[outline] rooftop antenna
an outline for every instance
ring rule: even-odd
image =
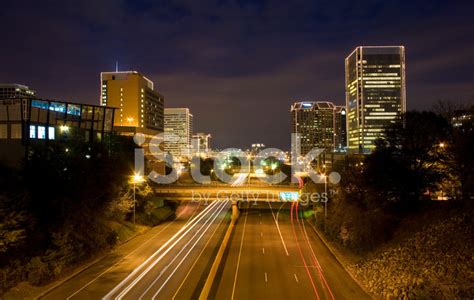
[[[118,72],[118,61],[116,61],[116,72]]]

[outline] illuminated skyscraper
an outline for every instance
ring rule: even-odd
[[[115,72],[101,72],[101,95],[100,102],[102,106],[108,106],[118,108],[115,113],[114,124],[116,130],[126,132],[128,131],[133,132],[137,130],[146,133],[155,134],[164,130],[164,97],[154,90],[154,83],[144,76],[136,71],[119,71]]]
[[[165,124],[164,128],[165,132],[165,150],[171,153],[176,158],[183,156],[191,155],[191,141],[193,130],[193,116],[190,112],[189,108],[165,108],[164,112],[165,118]],[[173,139],[173,134],[176,139],[178,140]]]
[[[333,103],[329,102],[296,102],[291,106],[292,128],[292,133],[296,135],[296,139],[292,140],[292,153],[299,153],[303,156],[313,149],[315,148],[328,150],[332,151],[334,148],[334,141],[335,111],[335,107]]]
[[[345,60],[346,94],[347,123],[348,135],[348,152],[369,153],[375,148],[374,142],[377,138],[382,137],[384,129],[389,124],[394,123],[399,116],[406,111],[405,59],[405,50],[403,46],[362,46],[356,48]]]

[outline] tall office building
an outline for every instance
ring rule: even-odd
[[[19,84],[0,84],[0,99],[4,99],[25,98],[32,98],[36,96],[36,91],[32,90],[27,86]]]
[[[291,106],[292,132],[297,139],[292,140],[292,153],[298,153],[304,156],[310,151],[315,148],[328,150],[332,151],[334,148],[335,105],[330,102],[296,102]]]
[[[383,136],[384,127],[395,122],[400,115],[406,111],[405,59],[405,50],[403,46],[362,46],[356,48],[345,60],[346,94],[346,98],[348,141],[348,152],[369,153],[375,148],[374,141]]]
[[[334,145],[335,151],[341,152],[346,151],[347,147],[347,132],[346,125],[347,127],[346,120],[346,106],[335,106],[334,113]]]
[[[154,90],[154,83],[144,76],[136,71],[121,71],[119,72],[101,72],[101,95],[100,102],[102,106],[108,106],[118,108],[115,113],[114,124],[116,130],[124,133],[129,132],[133,133],[137,131],[147,133],[151,135],[164,131],[164,97]]]
[[[198,154],[196,155],[206,154],[210,152],[210,143],[211,135],[206,133],[197,133],[193,135],[192,136],[192,147],[193,153]]]
[[[189,108],[164,108],[164,115],[165,150],[171,153],[176,158],[183,156],[187,156],[191,154],[191,141],[193,130],[193,116],[190,112]],[[174,135],[178,140],[174,140],[172,135]]]

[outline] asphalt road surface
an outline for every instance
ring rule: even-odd
[[[260,203],[256,205],[249,203],[243,205],[242,212],[229,246],[229,250],[226,256],[226,262],[220,273],[220,279],[212,295],[217,299],[370,299],[345,271],[310,226],[301,219],[301,208],[296,213],[296,205],[275,203]]]
[[[140,299],[191,299],[196,297],[203,285],[222,236],[226,231],[229,218],[230,201],[224,202],[214,202],[207,205],[195,203],[182,204],[183,208],[177,211],[178,217],[173,221],[167,222],[121,246],[113,253],[45,295],[43,299]]]
[[[232,234],[210,295],[212,299],[370,299],[351,278],[310,227],[301,217],[301,208],[292,203],[273,203],[261,202],[255,205],[251,203],[241,203],[241,215]],[[178,211],[176,219],[159,225],[148,232],[120,246],[109,255],[48,293],[43,299],[197,299],[203,286],[228,225],[230,217],[231,201],[215,201],[208,204],[200,203],[183,203]]]

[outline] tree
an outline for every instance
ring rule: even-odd
[[[466,201],[474,195],[474,156],[472,152],[474,148],[474,120],[470,119],[469,121],[464,122],[461,126],[452,128],[452,137],[449,144],[446,144],[446,150],[449,157],[449,170],[451,175],[459,182],[461,198]],[[469,109],[464,111],[465,115],[470,115],[472,119],[474,113],[474,106]]]
[[[447,170],[446,166],[447,156],[443,144],[450,139],[450,124],[442,117],[430,112],[415,112],[408,112],[397,122],[386,128],[384,138],[376,141],[376,148],[372,154],[367,157],[364,175],[370,189],[375,192],[383,205],[385,200],[392,206],[402,210],[409,210],[415,207],[426,191],[431,190],[445,177]]]

